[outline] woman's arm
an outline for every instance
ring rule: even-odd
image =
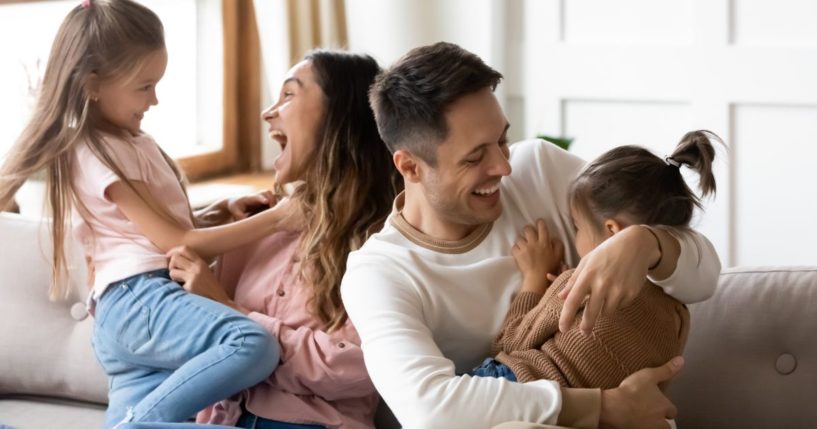
[[[159,214],[158,208],[160,205],[142,182],[133,182],[135,190],[120,181],[110,185],[105,192],[108,197],[143,234],[161,250],[167,252],[177,246],[187,246],[203,257],[208,259],[277,231],[293,227],[298,219],[294,212],[296,204],[289,203],[276,205],[276,207],[246,219],[226,225],[201,229],[187,229]]]

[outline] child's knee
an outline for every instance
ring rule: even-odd
[[[253,322],[250,323],[254,326],[242,329],[243,338],[242,347],[248,354],[248,359],[253,361],[259,371],[272,372],[278,364],[280,359],[281,351],[278,339],[260,326]]]

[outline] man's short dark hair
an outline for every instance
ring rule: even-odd
[[[444,114],[447,107],[461,97],[489,87],[494,90],[503,77],[500,73],[488,66],[476,55],[452,43],[441,42],[413,49],[377,77],[370,91],[369,97],[380,135],[392,153],[403,148],[432,165],[436,165],[436,146],[447,137],[448,131]]]

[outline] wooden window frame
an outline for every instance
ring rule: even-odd
[[[224,59],[224,100],[223,104],[224,118],[223,146],[221,150],[179,159],[177,161],[190,179],[194,181],[224,175],[259,171],[261,166],[261,132],[260,110],[261,106],[261,78],[260,43],[252,0],[222,0]]]

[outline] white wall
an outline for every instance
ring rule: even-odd
[[[386,66],[414,47],[446,39],[474,52],[507,77],[497,93],[512,124],[511,137],[518,140],[542,133],[575,137],[574,152],[589,160],[615,145],[640,143],[661,155],[670,153],[684,132],[705,127],[723,137],[730,149],[719,152],[715,168],[719,189],[716,199],[706,201],[706,211],[696,219],[696,226],[713,241],[725,265],[817,264],[812,244],[817,242],[817,229],[810,226],[817,210],[817,167],[817,63],[817,1],[809,0],[454,0],[346,0],[350,49],[370,53]],[[688,175],[692,187],[696,185],[694,176]]]
[[[716,200],[709,201],[697,226],[713,240],[725,265],[817,264],[813,243],[817,243],[817,229],[810,226],[817,207],[813,186],[817,181],[817,170],[812,165],[817,156],[817,65],[817,2],[810,0],[618,0],[524,0],[524,50],[527,61],[519,64],[526,76],[524,88],[526,134],[544,132],[577,138],[573,150],[589,160],[613,146],[633,143],[648,146],[660,154],[670,153],[685,130],[708,128],[727,140],[730,152],[721,154],[716,170],[719,190]]]
[[[508,32],[521,34],[521,29],[518,25],[515,30],[508,27],[510,14],[523,3],[519,0],[346,0],[346,7],[349,50],[370,54],[380,63],[381,67],[387,67],[413,48],[442,41],[455,43],[480,56],[487,64],[503,73],[511,56],[507,48]],[[506,95],[507,85],[501,85],[496,94],[504,108],[513,110],[512,102]]]

